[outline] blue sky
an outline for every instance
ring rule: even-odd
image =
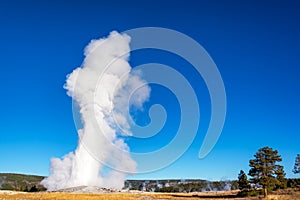
[[[176,2],[167,1],[163,3],[159,1],[144,2],[134,1],[109,1],[105,2],[87,1],[0,1],[0,56],[1,60],[0,75],[1,106],[0,125],[0,172],[12,172],[47,175],[50,157],[60,157],[76,148],[77,142],[77,135],[72,116],[72,101],[63,88],[66,77],[72,70],[81,65],[83,58],[83,49],[91,39],[107,36],[111,30],[123,31],[139,27],[152,26],[170,28],[181,32],[193,38],[204,47],[216,63],[224,81],[227,95],[227,117],[221,137],[211,153],[202,160],[198,159],[198,152],[201,145],[209,122],[210,112],[209,96],[203,80],[190,69],[188,64],[179,58],[166,52],[150,51],[133,53],[130,60],[133,66],[149,62],[160,62],[176,68],[183,65],[187,67],[181,72],[189,77],[201,103],[201,119],[199,131],[189,150],[176,162],[167,168],[153,173],[135,176],[131,178],[199,178],[215,180],[236,178],[241,168],[248,172],[248,162],[259,148],[267,145],[278,150],[283,159],[283,164],[288,177],[297,177],[291,172],[297,152],[300,153],[300,103],[299,61],[300,31],[299,25],[300,17],[300,3],[292,1],[198,1],[185,0]],[[155,141],[156,147],[164,146],[172,137],[173,130],[176,129],[178,103],[174,97],[163,89],[153,87],[150,101],[145,105],[147,109],[152,103],[162,103],[171,114],[163,131]],[[129,138],[128,143],[133,151],[142,152],[153,148],[152,144],[142,141],[138,142]],[[147,115],[142,115],[141,123],[147,122]]]

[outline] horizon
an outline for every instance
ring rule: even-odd
[[[163,179],[133,179],[130,178],[125,180],[126,181],[133,181],[137,180],[138,181],[164,181],[181,180],[188,181],[193,180],[202,181],[215,182],[219,182],[234,181],[238,180],[238,178],[234,179],[220,180],[208,180],[204,179],[190,178],[186,179],[182,178],[171,178],[167,179],[169,178]],[[0,175],[7,174],[18,175],[33,176],[44,177],[48,177],[46,176],[39,175],[33,174],[23,174],[17,173],[1,172]],[[288,179],[299,179],[297,178],[291,178],[285,177]]]
[[[151,3],[134,1],[118,7],[118,1],[106,2],[84,1],[41,1],[4,1],[0,3],[0,20],[2,27],[0,43],[1,52],[0,85],[2,96],[0,100],[2,107],[0,145],[0,173],[16,173],[43,176],[49,176],[50,158],[61,158],[69,152],[75,151],[78,143],[77,128],[73,119],[72,98],[66,95],[67,91],[64,87],[68,74],[78,67],[83,65],[84,57],[84,48],[93,40],[106,37],[115,30],[121,33],[134,28],[145,27],[162,27],[180,32],[190,37],[203,46],[216,65],[224,83],[227,100],[227,109],[225,123],[221,134],[216,144],[205,158],[199,159],[199,150],[203,143],[211,118],[211,104],[210,94],[204,79],[187,60],[173,53],[161,50],[147,49],[130,52],[129,64],[134,68],[142,64],[155,62],[170,66],[187,78],[199,100],[200,117],[199,127],[192,143],[183,155],[171,164],[157,171],[130,176],[125,180],[157,180],[186,179],[202,179],[207,181],[236,180],[240,170],[249,171],[249,161],[260,147],[268,146],[278,151],[282,158],[282,162],[287,178],[300,178],[292,172],[296,156],[300,152],[300,116],[299,48],[300,44],[300,2],[287,1],[202,1],[196,2],[187,0],[173,3],[155,1]],[[143,153],[152,152],[168,145],[176,135],[181,117],[179,101],[170,89],[149,83],[151,90],[149,101],[145,101],[141,110],[130,110],[132,116],[140,126],[151,124],[150,108],[156,104],[162,104],[167,114],[167,120],[160,132],[149,139],[121,136],[130,149],[130,153]],[[159,156],[155,162],[164,162],[165,158]],[[146,164],[137,162],[137,166],[142,168]],[[187,135],[194,134],[187,131]]]

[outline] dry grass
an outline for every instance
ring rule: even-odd
[[[105,194],[80,194],[62,193],[58,193],[54,192],[56,193],[20,193],[4,194],[0,195],[0,200],[4,199],[11,200],[26,200],[36,199],[49,200],[81,200],[134,200],[138,199],[143,200],[157,200],[155,199],[163,200],[167,200],[171,199],[178,200],[182,200],[186,199],[193,200],[199,199],[199,197],[194,196],[194,198],[192,194],[183,194],[179,193],[175,194],[163,193],[147,193],[133,194],[127,193]]]
[[[79,194],[65,193],[55,192],[35,193],[1,192],[0,195],[0,200],[31,200],[35,199],[48,200],[137,200],[172,200],[170,199],[178,200],[182,200],[186,199],[188,200],[211,199],[217,199],[222,200],[229,199],[233,200],[234,199],[258,199],[258,197],[250,198],[234,198],[236,192],[235,191],[231,192],[227,192],[207,193],[194,193],[190,194],[180,193],[142,193],[136,194],[126,193],[104,194]],[[296,192],[292,194],[287,194],[269,195],[267,199],[270,200],[300,200],[300,192]]]
[[[281,190],[274,192],[273,193],[273,194],[268,195],[267,199],[270,200],[300,200],[300,190],[294,189],[287,189],[285,190]]]
[[[267,199],[270,200],[300,200],[300,195],[292,194],[290,195],[268,195]]]

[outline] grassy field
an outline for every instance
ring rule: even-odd
[[[76,200],[80,199],[85,200],[133,200],[137,199],[144,200],[167,200],[171,199],[178,200],[182,200],[186,199],[188,200],[211,199],[232,199],[230,200],[237,199],[259,199],[258,197],[244,198],[235,198],[236,191],[227,192],[205,193],[194,193],[190,194],[182,193],[141,193],[135,194],[127,193],[105,194],[78,194],[64,193],[54,192],[32,193],[10,192],[1,191],[0,196],[0,200],[26,200],[36,199],[47,200]],[[300,192],[294,192],[289,194],[273,194],[268,196],[268,200],[300,200]]]

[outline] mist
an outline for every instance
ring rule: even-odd
[[[133,71],[128,61],[130,49],[130,36],[113,31],[107,38],[103,38],[91,41],[86,47],[84,51],[85,58],[81,67],[76,68],[73,72],[68,75],[64,87],[78,109],[77,111],[80,116],[80,125],[78,125],[78,146],[74,151],[67,154],[61,158],[52,158],[50,162],[50,169],[49,176],[41,182],[49,191],[78,186],[93,186],[120,189],[124,186],[124,182],[127,176],[136,173],[137,163],[131,158],[129,146],[124,142],[124,138],[132,135],[130,129],[132,120],[128,119],[130,106],[136,109],[142,109],[143,103],[149,99],[150,89],[146,82],[141,78],[141,73]]]

